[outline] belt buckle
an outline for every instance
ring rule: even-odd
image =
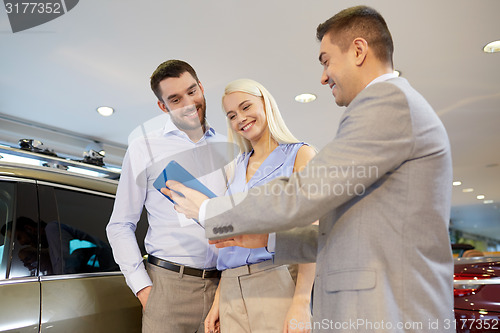
[[[205,268],[202,272],[202,274],[201,278],[204,279],[205,279],[205,274],[206,272]]]

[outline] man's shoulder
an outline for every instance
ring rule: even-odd
[[[401,91],[409,88],[413,89],[409,83],[406,79],[399,77],[395,77],[397,78],[393,78],[386,80],[374,83],[365,88],[360,94],[366,93],[367,94],[373,94],[381,90],[401,90]]]
[[[380,90],[394,93],[395,92],[399,92],[408,96],[408,97],[415,96],[422,96],[405,78],[397,77],[391,79],[373,84],[373,90],[368,90],[372,87],[368,87],[366,90],[371,93],[380,93]]]
[[[423,96],[414,88],[410,84],[406,79],[398,77],[375,83],[367,87],[357,95],[353,101],[352,106],[371,100],[383,100],[389,102],[396,102],[405,100],[407,105],[414,101],[423,99]]]

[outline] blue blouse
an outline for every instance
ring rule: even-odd
[[[278,177],[289,177],[293,172],[296,156],[298,151],[305,143],[301,143],[285,144],[281,144],[273,150],[260,166],[247,184],[246,179],[246,174],[249,158],[253,152],[241,154],[237,160],[233,181],[226,192],[226,195],[247,191],[252,187],[262,185]],[[217,265],[217,270],[223,270],[252,264],[267,260],[272,259],[272,255],[264,248],[250,249],[239,247],[227,247],[219,250]]]

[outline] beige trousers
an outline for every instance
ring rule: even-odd
[[[143,312],[142,333],[204,333],[204,320],[212,305],[219,278],[207,279],[186,275],[182,275],[154,265],[147,263],[146,267],[153,284],[146,306]]]
[[[287,267],[274,265],[271,260],[259,263],[226,270],[222,272],[219,301],[221,333],[281,333],[287,312],[290,306],[295,289],[295,285]]]

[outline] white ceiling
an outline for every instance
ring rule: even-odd
[[[119,150],[126,146],[128,134],[139,124],[160,114],[155,98],[149,87],[149,77],[158,64],[168,59],[175,58],[186,60],[194,66],[205,88],[208,107],[208,119],[215,128],[225,133],[225,123],[220,106],[220,98],[225,84],[234,79],[248,77],[263,83],[275,96],[285,119],[294,134],[301,139],[320,148],[334,137],[342,109],[336,106],[329,89],[320,85],[321,67],[317,61],[319,45],[315,38],[316,26],[340,10],[359,3],[345,0],[320,0],[308,1],[262,0],[246,1],[224,0],[151,0],[147,1],[85,0],[61,17],[35,28],[13,34],[5,12],[0,10],[0,117],[2,132],[14,128],[5,118],[15,118],[53,128],[58,128],[113,145]],[[428,100],[442,119],[448,131],[452,147],[455,178],[463,182],[462,188],[454,188],[453,204],[480,203],[475,197],[479,193],[500,203],[500,54],[484,54],[481,49],[487,42],[500,39],[500,1],[496,0],[373,0],[368,3],[382,13],[392,33],[395,45],[395,66]],[[294,96],[305,91],[316,94],[318,100],[309,104],[300,104],[294,101]],[[101,105],[113,106],[117,112],[111,117],[103,118],[94,110]],[[476,192],[464,194],[460,191],[464,187],[474,187]],[[25,137],[33,133],[18,133]]]

